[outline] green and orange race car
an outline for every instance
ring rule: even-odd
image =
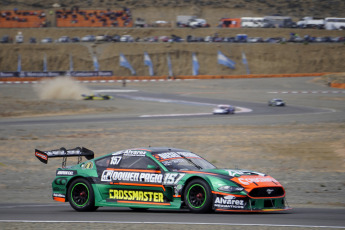
[[[284,188],[278,181],[267,175],[249,170],[229,169],[219,169],[198,155],[187,150],[164,147],[134,148],[115,152],[94,159],[94,152],[84,147],[72,149],[61,149],[46,151],[35,150],[35,155],[40,161],[47,163],[50,157],[63,157],[62,167],[57,169],[55,178],[52,183],[52,194],[54,201],[67,202],[77,211],[93,211],[100,207],[127,207],[137,210],[143,210],[151,208],[166,209],[178,209],[187,207],[191,212],[202,213],[214,211],[245,212],[283,211],[290,209],[286,201]],[[68,157],[78,157],[78,164],[66,167],[66,161]],[[81,163],[81,156],[86,157],[87,161]]]

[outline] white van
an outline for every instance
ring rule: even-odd
[[[262,28],[264,25],[264,18],[262,17],[242,17],[241,20],[241,27],[244,28]]]
[[[18,32],[18,33],[15,37],[15,42],[18,43],[23,43],[24,42],[24,38],[22,34],[22,32]]]

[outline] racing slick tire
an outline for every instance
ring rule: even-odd
[[[71,206],[77,211],[95,211],[98,207],[95,206],[95,198],[93,190],[91,185],[90,182],[83,178],[78,178],[71,183],[68,189],[68,199]]]
[[[201,179],[195,179],[190,182],[187,186],[184,193],[184,199],[185,203],[190,210],[191,212],[198,213],[206,213],[211,211],[212,207],[212,195],[210,187],[207,182]]]

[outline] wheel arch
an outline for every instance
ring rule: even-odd
[[[68,198],[69,197],[67,193],[68,193],[68,190],[72,183],[76,180],[81,178],[85,179],[89,182],[91,183],[89,184],[93,184],[93,182],[89,177],[81,176],[83,175],[80,175],[76,176],[72,178],[67,182],[66,187],[66,197],[65,202],[68,202],[69,201]]]
[[[198,176],[192,176],[186,180],[183,187],[181,191],[181,200],[184,200],[185,196],[185,190],[188,184],[192,181],[196,179],[200,179],[206,182],[210,187],[211,191],[214,191],[213,186],[209,178],[208,177]]]

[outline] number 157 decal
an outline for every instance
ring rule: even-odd
[[[167,173],[164,175],[163,184],[166,185],[174,185],[178,183],[182,178],[185,174],[186,173]]]

